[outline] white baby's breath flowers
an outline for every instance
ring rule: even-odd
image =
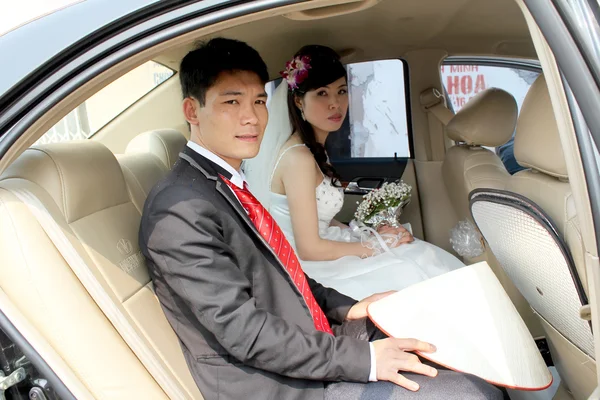
[[[369,225],[369,221],[380,212],[387,210],[391,207],[397,207],[403,204],[407,204],[410,199],[412,187],[402,181],[399,182],[385,183],[379,188],[374,190],[363,196],[363,200],[359,205],[355,214],[355,219]]]

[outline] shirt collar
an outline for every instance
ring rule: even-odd
[[[230,181],[236,186],[242,190],[246,181],[243,171],[237,171],[230,165],[221,158],[215,154],[203,147],[192,141],[188,141],[187,146],[195,152],[216,164],[230,173],[232,177],[231,177]]]

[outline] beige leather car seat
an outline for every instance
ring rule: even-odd
[[[524,101],[518,123],[514,146],[515,156],[520,165],[531,169],[519,172],[512,176],[506,189],[519,194],[538,204],[551,218],[568,246],[584,290],[589,295],[584,260],[584,248],[568,176],[557,124],[555,119],[545,78],[542,74],[533,84]],[[596,386],[596,365],[593,359],[574,346],[572,342],[559,333],[545,321],[541,319],[557,369],[575,399],[587,399]]]
[[[179,131],[171,129],[164,129],[145,132],[137,136],[128,144],[125,154],[116,156],[123,171],[132,200],[137,209],[141,213],[147,196],[154,185],[160,179],[170,170],[179,157],[178,155],[184,147],[187,141]]]
[[[510,176],[499,157],[492,151],[481,146],[495,147],[506,143],[512,136],[515,130],[518,112],[518,108],[514,97],[505,91],[497,88],[489,88],[476,95],[451,119],[446,128],[447,136],[457,143],[447,150],[442,169],[444,183],[459,221],[471,220],[469,208],[469,193],[476,188],[504,189]],[[483,255],[473,259],[465,258],[464,262],[468,264],[486,260],[498,278],[534,337],[543,336],[543,331],[527,302],[499,265],[490,249],[486,245]]]
[[[524,101],[517,126],[514,149],[517,161],[529,170],[519,171],[509,179],[504,192],[498,192],[501,213],[492,211],[495,204],[476,201],[484,193],[473,193],[472,208],[475,218],[491,247],[498,256],[503,266],[515,278],[515,283],[540,313],[539,318],[545,331],[554,362],[563,382],[576,400],[587,399],[597,385],[593,340],[589,324],[579,318],[579,308],[587,295],[588,289],[584,263],[584,250],[558,129],[545,79],[542,74],[531,87]],[[533,209],[542,210],[549,218],[552,224],[550,228],[567,249],[566,264],[555,264],[556,257],[549,260],[543,258],[552,249],[543,243],[545,237],[529,218],[520,217],[509,219],[510,214],[522,213],[523,206],[513,207],[520,200],[508,200],[513,193],[533,203]],[[536,232],[534,241],[527,236],[526,232]],[[505,228],[513,234],[498,233]],[[539,268],[540,273],[532,274],[533,268]],[[575,273],[564,266],[573,265]],[[562,333],[556,329],[562,325]],[[585,292],[583,296],[579,288]]]
[[[124,319],[134,327],[143,346],[150,351],[168,376],[169,384],[185,399],[202,399],[201,395],[186,365],[178,340],[166,319],[154,293],[137,240],[141,215],[138,206],[134,205],[121,168],[114,155],[103,145],[91,140],[38,146],[25,151],[0,179],[0,284],[15,305],[44,336],[81,379],[97,399],[167,399],[164,388],[148,371],[87,292],[26,205],[15,196],[13,190],[25,189],[39,199],[109,295]],[[137,153],[138,160],[152,166],[155,155]],[[158,175],[156,180],[167,171],[164,164]]]
[[[507,180],[510,176],[499,157],[492,151],[481,146],[495,147],[506,143],[513,135],[516,124],[518,112],[517,104],[512,95],[503,90],[495,88],[489,88],[479,93],[474,97],[451,119],[446,128],[447,136],[457,144],[447,150],[442,169],[444,182],[453,206],[460,221],[470,218],[469,203],[469,193],[474,189],[482,187],[503,189]]]
[[[141,133],[131,140],[126,149],[126,154],[152,154],[160,160],[169,171],[179,158],[179,154],[183,149],[187,141],[182,133],[173,129],[160,129]]]

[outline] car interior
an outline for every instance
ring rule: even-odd
[[[417,2],[393,0],[312,0],[225,20],[156,45],[89,79],[32,125],[0,162],[0,306],[76,397],[82,399],[203,399],[187,368],[180,345],[159,304],[138,245],[138,231],[144,202],[152,187],[169,172],[190,135],[181,111],[181,95],[177,73],[182,57],[201,41],[220,36],[242,40],[254,47],[265,60],[273,81],[296,50],[307,44],[324,44],[338,51],[345,65],[389,59],[403,61],[409,153],[384,157],[338,160],[347,189],[345,206],[338,219],[349,222],[362,195],[368,190],[356,182],[401,179],[413,186],[412,200],[402,215],[415,236],[456,254],[450,243],[450,231],[460,220],[473,220],[471,194],[476,188],[512,191],[534,203],[549,215],[572,257],[575,273],[590,303],[566,312],[581,321],[595,298],[595,276],[590,267],[598,258],[584,175],[562,79],[551,51],[525,5],[519,0],[424,0]],[[573,334],[550,323],[532,304],[531,294],[523,293],[519,275],[509,274],[490,245],[485,243],[482,256],[462,259],[468,264],[484,260],[490,265],[556,373],[554,391],[547,397],[525,397],[532,394],[509,391],[511,398],[587,399],[598,385],[593,331]],[[481,91],[455,114],[443,93],[448,94],[440,68],[448,58],[457,56],[514,63],[520,60],[539,60],[541,75],[530,85],[520,110],[512,93],[493,86]],[[110,112],[94,129],[87,127],[87,137],[59,135],[56,127],[69,125],[85,103],[91,110],[97,92],[109,99],[119,97],[125,106]],[[132,82],[117,90],[113,84],[151,62],[166,72],[140,95],[133,95]],[[507,143],[515,133],[515,159],[526,169],[511,176],[493,148]],[[563,275],[550,276],[529,276],[542,287],[568,285]]]

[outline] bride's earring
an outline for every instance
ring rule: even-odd
[[[304,113],[302,109],[299,111],[301,111],[301,115],[303,120],[306,121],[306,118]]]

